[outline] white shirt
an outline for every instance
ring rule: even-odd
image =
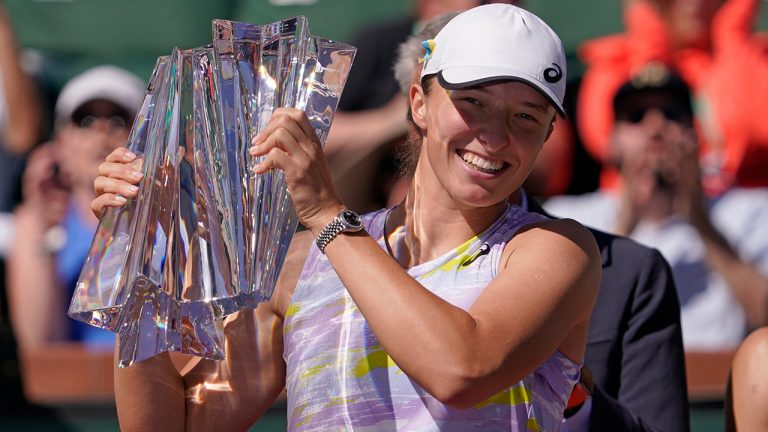
[[[14,230],[14,222],[13,215],[9,213],[4,213],[0,212],[0,258],[3,258],[7,256],[12,246]]]
[[[721,275],[710,271],[705,260],[705,247],[696,230],[683,219],[671,217],[660,223],[644,222],[638,225],[630,237],[650,247],[657,248],[671,265],[673,272],[681,305],[681,322],[685,350],[695,351],[731,350],[737,347],[745,335],[746,327],[744,311],[732,294],[728,285]],[[733,189],[711,203],[710,216],[712,223],[743,259],[755,265],[761,273],[768,275],[768,189],[756,188],[752,189]],[[552,198],[545,204],[545,208],[554,215],[573,218],[586,225],[611,232],[615,228],[620,196],[599,191],[581,196],[567,196]]]

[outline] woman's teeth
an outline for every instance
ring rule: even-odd
[[[499,172],[504,165],[504,161],[492,161],[484,159],[474,154],[467,152],[462,152],[461,157],[464,161],[482,172],[491,174]]]

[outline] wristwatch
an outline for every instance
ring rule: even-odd
[[[356,232],[362,230],[363,227],[362,222],[358,214],[350,210],[342,210],[330,223],[323,228],[315,240],[317,246],[323,254],[327,245],[339,234],[343,232]]]

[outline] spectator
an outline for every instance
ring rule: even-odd
[[[647,63],[657,61],[677,70],[693,91],[696,118],[700,126],[700,152],[705,192],[716,195],[733,186],[748,187],[768,185],[768,122],[764,121],[764,102],[768,97],[768,59],[765,39],[752,33],[752,25],[758,9],[759,0],[625,0],[625,34],[604,37],[583,44],[580,55],[587,66],[579,98],[579,131],[587,148],[597,158],[606,162],[610,155],[610,139],[614,117],[611,103],[613,95],[620,86]],[[609,166],[603,177],[603,187],[610,187],[618,175]]]
[[[591,229],[602,255],[602,274],[599,292],[590,323],[582,381],[589,394],[587,399],[578,400],[572,395],[573,407],[568,410],[564,429],[570,432],[587,431],[688,431],[689,426],[684,357],[680,325],[679,304],[671,270],[660,253],[626,238]],[[418,83],[421,66],[416,60],[424,56],[422,41],[432,39],[456,13],[447,13],[434,18],[417,34],[408,38],[399,48],[394,70],[401,91],[406,94],[413,83]],[[511,201],[526,210],[547,215],[544,211],[526,192],[520,191],[512,196]],[[415,164],[415,154],[405,147],[401,150],[403,177],[407,181]],[[409,128],[413,137],[405,144],[418,148],[415,127],[408,112]]]
[[[619,89],[614,98],[615,125],[612,134],[614,166],[620,170],[620,184],[616,190],[603,189],[583,196],[554,198],[546,203],[547,210],[558,216],[571,217],[588,225],[629,236],[647,245],[658,248],[672,265],[682,309],[683,339],[687,350],[735,349],[749,329],[768,323],[768,190],[761,188],[734,188],[714,200],[708,200],[702,189],[696,134],[693,127],[689,91],[683,80],[660,64],[651,64]]]
[[[113,338],[110,334],[67,319],[66,311],[82,265],[87,254],[97,223],[90,210],[90,202],[93,198],[92,182],[98,174],[98,166],[108,153],[125,144],[132,121],[143,99],[144,89],[141,80],[128,72],[112,66],[100,66],[87,71],[68,82],[61,91],[55,106],[55,135],[52,141],[41,146],[31,154],[23,179],[23,200],[14,213],[15,234],[9,259],[8,285],[12,320],[22,349],[39,346],[47,341],[70,339],[96,343],[111,343]]]
[[[39,139],[42,113],[39,96],[34,82],[22,69],[16,37],[4,4],[0,2],[0,362],[3,366],[0,376],[0,386],[3,390],[0,394],[0,416],[29,409],[22,392],[21,378],[16,339],[10,322],[5,279],[6,269],[5,257],[10,247],[10,239],[13,225],[11,211],[19,199],[19,186],[24,157]]]

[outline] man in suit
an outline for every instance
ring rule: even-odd
[[[684,358],[680,322],[680,308],[670,267],[658,251],[640,245],[632,240],[592,229],[602,255],[602,280],[590,325],[581,385],[577,392],[586,389],[587,394],[568,410],[563,430],[576,431],[689,431],[689,417]],[[401,45],[394,69],[402,91],[407,93],[412,81],[418,79],[420,68],[415,53],[422,53],[421,42],[434,37],[453,15],[448,14],[434,19],[419,33],[411,37]],[[531,211],[546,214],[539,204],[520,190],[510,197],[511,202]],[[400,152],[404,157],[403,175],[407,173],[409,148]],[[409,126],[412,130],[414,126],[409,120]]]

